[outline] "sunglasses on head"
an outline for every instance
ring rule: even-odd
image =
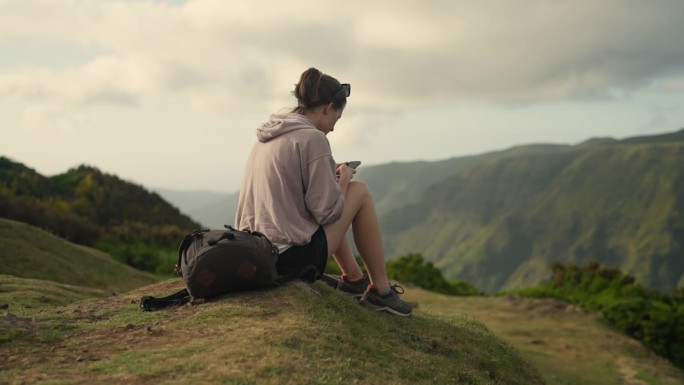
[[[344,95],[342,96],[348,97],[350,96],[351,88],[350,84],[344,83],[345,84],[341,84],[341,86],[342,88],[334,94],[332,99],[336,99],[338,97]]]

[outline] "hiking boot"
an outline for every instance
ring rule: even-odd
[[[363,295],[367,288],[370,283],[368,275],[364,274],[362,278],[356,281],[350,281],[343,275],[341,275],[338,281],[336,289],[344,292],[351,295],[354,299],[360,299]]]
[[[372,310],[389,312],[389,313],[400,316],[410,316],[412,312],[412,306],[399,298],[399,294],[403,294],[404,292],[403,288],[398,285],[390,285],[390,293],[383,295],[380,294],[375,287],[369,287],[363,295],[360,301],[361,303]]]

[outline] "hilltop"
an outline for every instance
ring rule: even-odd
[[[71,243],[28,225],[0,218],[0,254],[4,268],[0,274],[0,369],[0,383],[110,383],[114,384],[205,383],[279,384],[284,383],[415,383],[601,385],[623,384],[674,385],[684,383],[683,373],[636,342],[606,327],[598,315],[560,301],[511,297],[457,297],[440,295],[407,285],[404,298],[418,306],[410,320],[372,312],[320,282],[312,285],[295,281],[282,288],[234,293],[200,304],[143,313],[137,304],[142,295],[164,296],[183,287],[178,278],[144,286],[156,278],[136,271],[96,250]]]
[[[337,384],[362,383],[421,384],[449,383],[472,384],[544,384],[540,374],[513,348],[500,340],[479,322],[465,317],[441,319],[419,313],[408,319],[372,312],[360,306],[352,299],[319,282],[312,286],[302,283],[292,283],[277,289],[236,293],[194,306],[184,306],[156,312],[142,312],[135,303],[144,294],[161,295],[179,289],[179,280],[172,280],[139,289],[117,297],[82,301],[71,305],[46,309],[32,314],[33,320],[14,320],[14,337],[0,349],[6,384],[59,381],[71,383],[145,384],[210,384],[223,383],[256,384]]]
[[[55,306],[36,307],[29,296],[21,296],[9,306],[12,313],[0,314],[0,383],[10,384],[63,382],[68,383],[147,384],[350,384],[382,383],[401,384],[457,384],[652,385],[676,385],[684,383],[684,373],[666,361],[652,354],[640,344],[609,329],[593,314],[557,300],[538,300],[515,297],[455,297],[436,294],[413,287],[407,287],[406,299],[419,305],[411,318],[396,317],[367,310],[348,297],[319,282],[312,285],[294,281],[281,288],[234,293],[207,302],[152,312],[141,312],[136,303],[142,295],[165,295],[181,288],[179,280],[168,280],[114,297],[91,299],[73,298],[77,302]],[[42,281],[43,292],[50,292],[53,284]],[[7,293],[0,292],[0,302],[7,302]],[[24,284],[36,285],[36,279]]]
[[[541,376],[516,350],[499,339],[480,324],[468,319],[446,321],[418,314],[409,320],[369,311],[350,298],[320,282],[310,285],[298,282],[276,289],[234,293],[205,303],[153,312],[142,312],[137,303],[142,295],[160,296],[174,292],[183,286],[178,278],[139,288],[154,278],[122,264],[97,250],[73,244],[27,224],[0,218],[0,288],[0,302],[6,310],[0,316],[0,383],[14,384],[47,382],[132,384],[181,383],[213,384],[219,382],[251,384],[348,383],[384,382],[406,384],[458,381],[465,384],[543,384]],[[138,289],[115,296],[111,289],[124,290],[133,287]]]

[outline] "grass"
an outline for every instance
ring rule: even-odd
[[[277,289],[236,293],[203,303],[149,312],[142,312],[136,304],[142,295],[166,296],[182,287],[179,280],[172,279],[117,296],[90,298],[73,297],[74,302],[61,305],[47,304],[23,308],[14,328],[4,328],[0,344],[0,384],[34,383],[39,384],[107,383],[116,384],[361,384],[372,383],[417,384],[454,383],[458,384],[649,385],[684,385],[684,373],[650,352],[637,342],[614,332],[601,323],[598,316],[558,301],[512,297],[451,297],[408,286],[404,298],[419,305],[411,318],[403,318],[368,311],[351,299],[321,284],[292,283]],[[60,284],[11,278],[14,283],[1,299],[24,286],[58,288]],[[37,291],[22,296],[26,304],[40,303]],[[8,312],[0,315],[0,322],[8,323]]]
[[[169,280],[119,296],[84,300],[63,306],[30,309],[33,326],[20,338],[10,338],[0,345],[0,383],[108,383],[145,384],[149,383],[186,384],[351,384],[379,383],[412,384],[456,383],[463,384],[543,384],[540,374],[511,346],[494,335],[481,323],[469,317],[440,318],[418,311],[409,319],[371,312],[354,301],[322,284],[291,283],[278,289],[237,293],[197,305],[177,307],[155,312],[142,312],[136,303],[142,295],[164,295],[181,287],[178,280]],[[39,330],[51,330],[56,337],[49,340],[39,337]]]
[[[33,226],[0,217],[0,274],[51,281],[83,287],[95,288],[115,292],[123,292],[158,281],[155,276],[136,270],[115,260],[109,255],[97,250],[71,243]]]
[[[620,385],[624,384],[647,385],[684,385],[684,373],[665,360],[656,356],[638,342],[614,331],[602,323],[598,314],[588,313],[557,300],[510,297],[448,297],[413,288],[407,291],[406,298],[420,303],[424,312],[440,318],[467,316],[482,322],[496,335],[519,350],[524,358],[540,370],[546,383],[557,385]]]
[[[135,286],[138,279],[154,281],[155,277],[133,274],[107,256],[71,244],[28,226],[0,219],[0,263],[26,274],[41,274],[41,268],[53,272],[46,277],[63,279],[72,284],[0,274],[0,303],[8,306],[0,311],[0,384],[66,384],[83,383],[140,384],[342,384],[388,383],[399,384],[549,384],[560,385],[590,384],[684,385],[684,374],[634,341],[603,326],[596,316],[554,301],[503,297],[450,297],[408,287],[404,298],[419,305],[411,319],[373,313],[319,282],[312,286],[293,282],[280,289],[235,293],[206,303],[151,312],[141,312],[137,303],[142,295],[166,296],[182,287],[178,279],[167,280],[115,296],[111,289]],[[31,263],[12,261],[14,255]],[[93,257],[93,264],[78,262]]]

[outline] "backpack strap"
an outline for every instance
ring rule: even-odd
[[[162,309],[171,306],[178,306],[191,302],[192,298],[186,288],[181,290],[168,296],[158,298],[150,296],[143,296],[140,301],[140,306],[142,310],[147,311],[152,311]]]
[[[194,239],[199,238],[208,230],[195,230],[191,233],[186,235],[180,245],[179,244],[177,262],[174,269],[175,272],[178,277],[182,277],[182,271],[181,266],[182,258],[188,248],[192,243]]]

